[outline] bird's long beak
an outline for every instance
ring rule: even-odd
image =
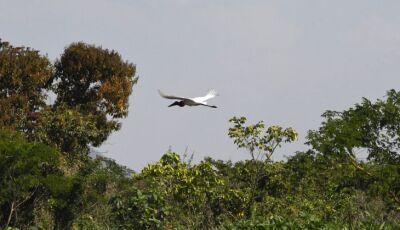
[[[172,107],[173,106],[178,105],[178,102],[175,101],[175,102],[169,105],[168,107]]]

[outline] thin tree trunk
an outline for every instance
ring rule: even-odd
[[[10,211],[7,222],[5,227],[6,229],[9,225],[11,221],[14,210],[14,206],[15,202],[12,202],[11,205]]]

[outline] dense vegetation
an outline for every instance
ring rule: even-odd
[[[169,151],[157,163],[148,165],[140,172],[135,172],[117,164],[112,160],[100,156],[89,158],[90,146],[98,146],[106,140],[110,133],[119,129],[120,119],[127,116],[128,98],[137,79],[134,65],[121,59],[117,52],[82,43],[72,43],[54,64],[35,50],[23,47],[14,47],[8,43],[0,42],[0,229],[400,229],[400,91],[389,90],[384,99],[373,102],[367,99],[342,112],[328,111],[323,114],[324,120],[318,130],[310,131],[307,136],[308,151],[294,153],[287,161],[274,162],[270,159],[275,150],[283,144],[298,139],[295,129],[276,126],[266,127],[262,121],[250,126],[244,117],[232,117],[228,134],[237,146],[248,150],[249,160],[236,162],[224,161],[207,158],[196,164],[181,158],[179,154]],[[48,103],[45,96],[52,91],[56,97],[55,103]],[[356,157],[357,153],[363,153],[367,158],[362,162]]]

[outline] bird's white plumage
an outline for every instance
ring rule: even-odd
[[[210,90],[206,95],[202,97],[196,97],[191,99],[194,101],[200,103],[206,103],[206,101],[217,96],[219,94],[214,90]]]

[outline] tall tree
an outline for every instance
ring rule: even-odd
[[[260,160],[265,159],[271,162],[271,158],[276,148],[280,147],[282,143],[292,142],[298,139],[298,133],[294,129],[290,127],[285,129],[279,126],[271,126],[266,129],[263,121],[260,121],[254,125],[244,126],[247,120],[247,117],[234,117],[229,120],[234,125],[229,129],[228,136],[234,139],[234,143],[240,148],[244,148],[248,150],[251,156],[252,160]]]
[[[128,113],[128,99],[132,92],[132,88],[138,79],[135,75],[137,69],[133,64],[123,60],[116,51],[90,45],[81,42],[72,44],[65,49],[59,60],[52,65],[48,58],[39,54],[39,52],[30,48],[20,47],[14,47],[8,43],[0,41],[0,126],[21,131],[31,140],[39,141],[55,146],[63,152],[72,155],[86,156],[89,151],[90,146],[97,146],[104,142],[112,132],[120,128],[120,119],[126,117]],[[46,104],[46,93],[50,90],[54,92],[56,99],[54,104]]]
[[[363,184],[370,187],[374,194],[384,194],[390,203],[395,203],[400,206],[400,91],[389,90],[384,100],[379,100],[372,102],[365,98],[353,107],[347,110],[341,112],[333,111],[328,111],[322,115],[325,119],[319,129],[314,131],[310,131],[307,138],[314,151],[335,164],[350,164],[356,169],[369,176],[368,180],[364,180]],[[357,152],[364,152],[370,162],[369,167],[365,167],[365,164],[357,159]]]
[[[113,50],[109,50],[80,42],[74,43],[67,47],[59,60],[55,64],[56,71],[55,78],[58,82],[55,87],[55,91],[58,97],[56,103],[60,105],[64,103],[72,107],[79,107],[85,111],[91,113],[100,114],[104,116],[108,115],[114,118],[121,118],[127,116],[128,110],[128,98],[132,91],[132,86],[138,81],[135,77],[136,68],[133,64],[123,61],[118,53]]]
[[[71,142],[77,144],[79,148],[87,149],[88,145],[92,145],[97,146],[104,142],[111,132],[120,129],[119,118],[127,117],[128,111],[128,98],[132,92],[132,88],[138,79],[135,75],[136,69],[133,64],[122,60],[121,56],[114,50],[109,50],[80,42],[74,43],[67,47],[59,60],[55,62],[54,89],[57,97],[50,120],[56,119],[65,121],[66,116],[72,117],[75,122],[72,126],[66,122],[51,123],[58,125],[47,132],[51,133],[55,132],[61,135],[59,131],[67,127],[74,129],[71,133],[80,133],[80,135],[70,135],[67,139],[58,139],[53,141],[60,141],[59,145],[63,151],[68,152],[74,150],[69,147]],[[76,130],[74,127],[80,127]]]
[[[253,206],[260,196],[257,188],[264,187],[259,185],[265,184],[265,180],[268,176],[268,172],[266,172],[266,166],[272,162],[272,156],[276,149],[281,146],[282,143],[289,143],[298,139],[298,133],[291,127],[285,129],[279,126],[271,126],[266,129],[263,120],[253,125],[244,126],[248,118],[245,117],[234,117],[229,120],[233,125],[228,132],[229,137],[233,138],[234,142],[239,148],[243,148],[248,150],[252,159],[244,167],[250,169],[249,177],[250,185],[250,198],[247,207],[247,215],[252,215],[253,210]]]
[[[0,126],[16,129],[26,132],[32,131],[37,118],[36,112],[45,106],[46,92],[49,88],[53,73],[51,64],[47,57],[40,55],[38,51],[24,47],[15,47],[4,41],[0,41]]]
[[[357,151],[366,151],[368,159],[381,163],[400,164],[400,91],[391,90],[387,92],[385,100],[379,100],[372,102],[364,97],[362,102],[347,110],[341,112],[335,111],[328,111],[323,114],[325,120],[319,129],[320,130],[310,131],[307,138],[310,145],[317,151],[326,155],[346,156],[355,159]]]

